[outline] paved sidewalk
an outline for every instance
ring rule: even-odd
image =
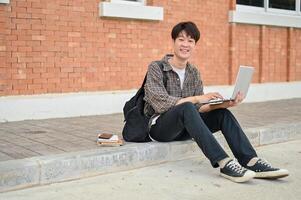
[[[117,171],[153,164],[197,154],[201,155],[196,145],[191,145],[192,141],[165,143],[165,144],[153,142],[144,144],[132,143],[128,143],[122,147],[100,147],[95,144],[96,137],[99,132],[106,132],[115,133],[121,135],[121,131],[123,126],[123,117],[121,113],[111,115],[80,117],[58,119],[36,120],[29,120],[17,122],[12,122],[0,123],[0,191],[4,191],[20,187],[27,187],[33,185],[44,184],[90,176],[102,173]],[[254,146],[286,141],[300,138],[301,134],[301,99],[284,100],[255,103],[246,103],[231,109],[243,127]]]
[[[123,124],[123,114],[114,114],[110,115],[80,117],[57,119],[35,120],[29,120],[17,122],[0,123],[0,161],[25,158],[37,156],[50,155],[61,153],[103,148],[97,146],[95,142],[97,133],[104,132],[114,133],[121,135]],[[244,128],[253,128],[277,124],[283,124],[301,122],[301,99],[292,99],[290,100],[275,101],[256,103],[246,103],[231,109]]]
[[[57,154],[61,153],[79,151],[99,148],[95,143],[98,132],[105,132],[121,134],[123,123],[123,118],[122,114],[114,114],[112,115],[107,115],[83,117],[64,118],[58,119],[34,120],[30,120],[15,122],[0,123],[0,161],[26,158],[31,157]]]

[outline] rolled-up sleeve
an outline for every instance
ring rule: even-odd
[[[195,88],[195,92],[194,95],[202,95],[204,94],[203,89],[203,85],[199,71],[196,70],[195,74],[196,72],[195,86],[196,84]]]
[[[156,113],[160,114],[165,112],[171,108],[171,107],[175,106],[178,101],[182,97],[178,97],[170,96],[167,91],[164,85],[163,80],[163,75],[162,71],[158,65],[154,62],[149,65],[147,74],[147,78],[145,86],[145,99],[152,107],[155,111]]]

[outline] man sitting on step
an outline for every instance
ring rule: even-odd
[[[202,81],[198,69],[189,62],[193,51],[200,37],[200,33],[196,25],[192,22],[182,22],[173,27],[171,34],[173,45],[173,55],[167,55],[160,61],[163,66],[163,72],[157,62],[153,62],[149,65],[145,87],[145,101],[144,114],[150,117],[149,130],[149,135],[154,141],[166,142],[191,138],[196,142],[206,156],[210,161],[213,167],[219,167],[222,176],[235,182],[245,182],[253,178],[265,178],[274,179],[288,176],[289,172],[284,169],[273,168],[268,162],[258,157],[254,149],[237,121],[233,115],[227,108],[238,105],[243,99],[243,94],[239,93],[234,100],[215,105],[203,104],[201,103],[216,98],[224,98],[218,93],[210,93],[204,94]],[[236,159],[230,158],[217,141],[212,133],[219,131],[220,129]],[[166,88],[163,79],[165,75],[167,78]]]

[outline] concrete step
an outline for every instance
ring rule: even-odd
[[[157,142],[141,143],[127,143],[121,147],[104,147],[90,150],[35,157],[16,160],[0,161],[0,192],[2,192],[40,185],[66,181],[88,177],[109,173],[137,168],[157,164],[164,162],[191,157],[199,155],[201,160],[205,157],[193,141],[184,141],[182,142],[177,142],[161,143]],[[244,129],[251,142],[255,147],[275,143],[284,142],[292,140],[301,139],[301,122],[297,122],[291,123],[288,122]],[[225,141],[220,133],[214,134],[218,140],[226,149],[228,148]]]

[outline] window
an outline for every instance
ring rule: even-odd
[[[264,0],[237,0],[237,4],[250,6],[263,7],[264,7]]]
[[[243,6],[259,7],[264,8],[267,10],[274,11],[276,11],[272,9],[283,10],[300,12],[300,3],[301,0],[237,0],[237,3],[238,7]]]
[[[286,1],[280,0],[269,0],[269,8],[283,9],[288,10],[296,10],[296,0],[284,0]]]
[[[301,28],[301,0],[236,0],[236,10],[230,11],[229,14],[229,22],[251,24],[264,25],[268,25],[286,27],[290,27]]]

